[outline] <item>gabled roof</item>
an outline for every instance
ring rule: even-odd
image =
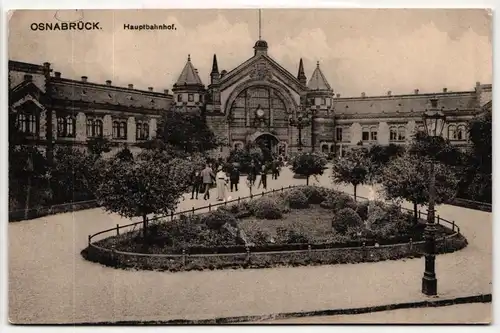
[[[175,85],[173,86],[192,85],[203,85],[203,84],[197,72],[193,66],[191,62],[190,55],[188,55],[188,59],[186,64],[183,69]]]
[[[267,61],[280,73],[286,78],[292,82],[299,87],[303,87],[303,86],[296,77],[283,67],[277,62],[269,56],[262,54],[258,54],[248,59],[244,62],[223,76],[220,81],[221,85],[224,85],[224,83],[239,75],[243,71],[253,64],[257,62],[263,58]]]
[[[307,86],[309,90],[332,90],[330,86],[325,77],[320,69],[319,64],[319,60],[315,69]]]
[[[11,89],[9,92],[9,104],[11,105],[19,100],[29,94],[34,98],[38,100],[43,99],[45,96],[44,92],[35,84],[31,81],[24,81],[19,84]]]

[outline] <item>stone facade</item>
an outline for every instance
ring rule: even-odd
[[[366,96],[365,92],[356,97],[342,97],[332,89],[318,62],[308,79],[301,59],[297,75],[292,75],[269,56],[267,42],[260,40],[254,45],[255,55],[230,71],[219,71],[217,59],[214,54],[209,84],[205,87],[190,56],[171,91],[155,92],[150,88],[146,91],[134,89],[131,83],[127,88],[114,86],[108,80],[103,84],[89,82],[87,77],[82,76],[80,80],[64,79],[59,72],[53,72],[48,63],[38,65],[9,61],[10,108],[12,112],[26,112],[28,108],[37,110],[40,118],[37,139],[45,142],[83,144],[91,137],[100,135],[110,138],[117,146],[125,144],[133,146],[138,142],[139,124],[147,123],[149,131],[147,138],[153,138],[162,113],[173,108],[180,110],[198,110],[204,114],[210,127],[219,136],[227,139],[228,145],[213,153],[226,156],[231,149],[264,139],[274,152],[287,154],[300,150],[309,151],[313,150],[338,154],[352,146],[379,144],[406,144],[417,130],[422,129],[422,115],[430,107],[430,99],[438,98],[438,107],[447,117],[447,125],[442,135],[458,145],[467,145],[466,123],[482,111],[486,104],[491,106],[492,86],[478,83],[471,91],[452,92],[444,88],[441,92],[421,94],[417,88],[412,94],[394,95],[390,92],[382,96]],[[121,129],[114,128],[114,121],[124,120],[125,137],[115,137]],[[74,129],[69,125],[74,117]]]

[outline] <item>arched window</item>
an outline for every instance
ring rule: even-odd
[[[25,114],[23,113],[19,113],[17,116],[17,124],[19,131],[23,132],[23,133],[27,132],[27,119]]]
[[[76,133],[76,120],[74,116],[67,116],[66,119],[66,135],[69,137],[74,137]]]
[[[370,129],[368,127],[364,127],[363,129],[362,127],[362,141],[369,141],[370,139]]]
[[[142,138],[142,123],[138,122],[136,124],[136,140],[141,140]]]
[[[38,134],[38,120],[36,115],[34,114],[29,114],[27,115],[28,129],[28,133],[33,134]]]
[[[93,133],[94,124],[94,120],[88,118],[86,121],[86,134],[88,137],[92,137],[95,136],[94,131]]]
[[[327,153],[329,152],[329,148],[327,144],[323,144],[321,147],[322,153]]]
[[[103,121],[100,119],[95,119],[93,125],[94,130],[93,131],[93,136],[98,137],[102,137],[103,135]]]
[[[390,133],[390,141],[396,141],[397,139],[397,128],[393,126],[392,125],[389,129]]]
[[[142,127],[143,132],[143,136],[144,140],[147,140],[149,137],[149,124],[147,123],[143,123],[143,129]]]
[[[112,134],[113,138],[119,138],[119,122],[117,121],[113,121],[112,128]]]
[[[252,86],[240,92],[231,105],[230,114],[232,118],[232,127],[262,127],[271,126],[275,128],[289,128],[289,123],[287,111],[284,98],[279,90],[265,86]],[[263,111],[262,116],[258,116],[256,111],[260,108]]]
[[[60,136],[66,136],[64,135],[65,127],[65,119],[62,117],[57,117],[57,135]]]
[[[455,125],[449,125],[448,128],[448,139],[451,140],[456,140],[456,129]]]
[[[127,123],[124,121],[123,121],[119,123],[119,136],[117,136],[121,139],[126,139],[127,137]]]
[[[456,134],[457,140],[461,140],[462,141],[466,140],[466,129],[464,125],[460,125],[458,126],[457,127]]]
[[[399,126],[398,129],[398,133],[397,140],[400,141],[404,141],[406,138],[406,128],[403,126]]]

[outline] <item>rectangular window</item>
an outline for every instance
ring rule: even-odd
[[[338,142],[342,142],[343,140],[343,132],[341,127],[337,127],[339,128],[336,128],[336,141]]]
[[[194,100],[194,95],[192,94],[188,94],[188,100],[189,102],[193,102]]]
[[[377,132],[372,130],[370,133],[370,137],[371,141],[377,141]]]
[[[182,94],[178,94],[177,96],[177,100],[178,102],[182,102]]]
[[[369,132],[367,131],[363,131],[362,134],[362,141],[368,141],[369,139]]]

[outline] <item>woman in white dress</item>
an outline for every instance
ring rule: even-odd
[[[226,199],[226,198],[227,176],[225,172],[221,169],[217,172],[216,176],[217,192],[217,199],[218,201],[222,201]]]

